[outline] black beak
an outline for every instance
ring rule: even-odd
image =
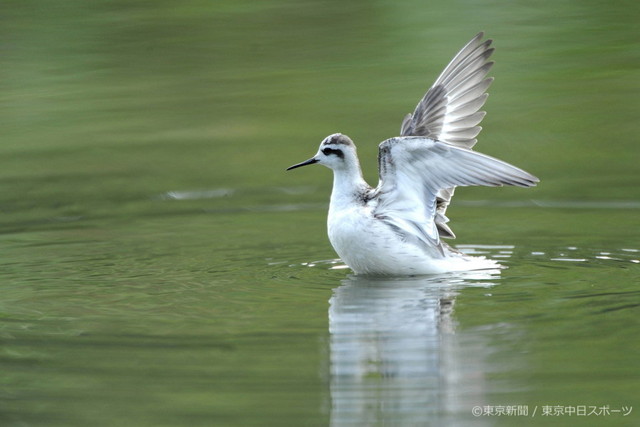
[[[294,165],[289,167],[285,170],[291,170],[300,167],[313,164],[318,162],[319,161],[315,158],[312,158],[305,161]]]

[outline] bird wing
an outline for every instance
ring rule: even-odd
[[[446,143],[423,137],[397,137],[386,140],[379,145],[379,167],[380,181],[373,194],[377,201],[373,210],[374,216],[385,222],[406,238],[423,243],[431,247],[440,243],[439,227],[436,221],[438,195],[441,190],[458,186],[496,186],[509,185],[525,187],[533,186],[539,181],[536,177],[510,164],[486,155]]]
[[[485,77],[494,63],[487,61],[495,49],[490,47],[492,40],[481,41],[484,35],[481,31],[464,46],[446,67],[418,104],[413,113],[406,116],[401,126],[401,136],[423,136],[459,147],[470,148],[477,142],[476,137],[482,129],[479,125],[486,113],[480,110],[488,96],[486,91],[494,79]],[[455,187],[441,188],[437,196],[437,214],[436,221],[441,237],[455,238],[454,234],[446,224],[448,220],[445,214],[454,192]]]

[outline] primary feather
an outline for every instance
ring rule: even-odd
[[[481,41],[484,34],[480,32],[462,48],[446,67],[418,104],[413,113],[406,116],[401,126],[401,136],[423,136],[459,147],[471,149],[477,142],[476,138],[482,128],[478,125],[487,113],[480,111],[488,96],[486,91],[494,79],[485,77],[494,63],[488,61],[494,50],[491,46],[492,40]],[[453,197],[455,186],[440,189],[436,195],[437,204],[435,221],[440,237],[455,238],[454,234],[447,224],[446,210]]]

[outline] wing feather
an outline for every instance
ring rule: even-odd
[[[492,77],[485,77],[494,63],[488,60],[495,50],[491,47],[492,39],[482,41],[484,34],[480,32],[462,48],[445,68],[418,104],[413,113],[406,116],[401,125],[401,136],[422,136],[461,147],[470,149],[476,144],[478,135],[482,128],[478,125],[486,115],[481,109],[488,97],[486,91],[493,81]],[[455,187],[441,189],[437,195],[437,212],[436,222],[441,237],[453,238],[456,237],[447,225],[446,210],[453,196]]]
[[[385,140],[379,147],[379,158],[380,180],[374,194],[378,201],[374,211],[375,216],[385,221],[409,239],[421,242],[430,247],[438,245],[439,239],[448,228],[446,224],[448,220],[442,211],[438,209],[438,198],[440,194],[445,194],[456,186],[500,186],[507,185],[529,187],[536,185],[538,179],[525,171],[507,163],[486,155],[446,143],[423,137],[398,137]]]

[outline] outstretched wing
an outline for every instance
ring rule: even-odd
[[[373,196],[379,199],[373,213],[379,219],[383,220],[407,238],[433,246],[439,244],[439,229],[436,221],[437,199],[439,192],[443,189],[459,186],[496,186],[509,185],[525,187],[533,186],[539,181],[536,177],[510,164],[483,154],[424,137],[396,137],[382,142],[379,147],[379,161],[380,181]]]
[[[482,41],[483,33],[481,32],[465,45],[446,67],[418,104],[413,113],[406,116],[401,127],[401,136],[425,136],[435,140],[443,141],[460,147],[471,148],[476,142],[476,137],[482,128],[478,126],[486,113],[479,110],[484,104],[488,96],[486,91],[494,79],[485,77],[494,63],[487,61],[495,49],[490,47],[492,40]]]
[[[418,104],[413,113],[406,116],[401,127],[401,136],[423,136],[457,146],[470,149],[477,142],[476,137],[482,129],[479,125],[486,113],[480,110],[488,96],[486,91],[494,79],[485,77],[494,63],[487,61],[495,49],[490,47],[492,40],[482,41],[484,34],[481,32],[465,45],[447,66]],[[441,237],[454,238],[454,234],[446,224],[449,220],[444,216],[456,187],[442,188],[437,195],[437,214],[436,221]]]

